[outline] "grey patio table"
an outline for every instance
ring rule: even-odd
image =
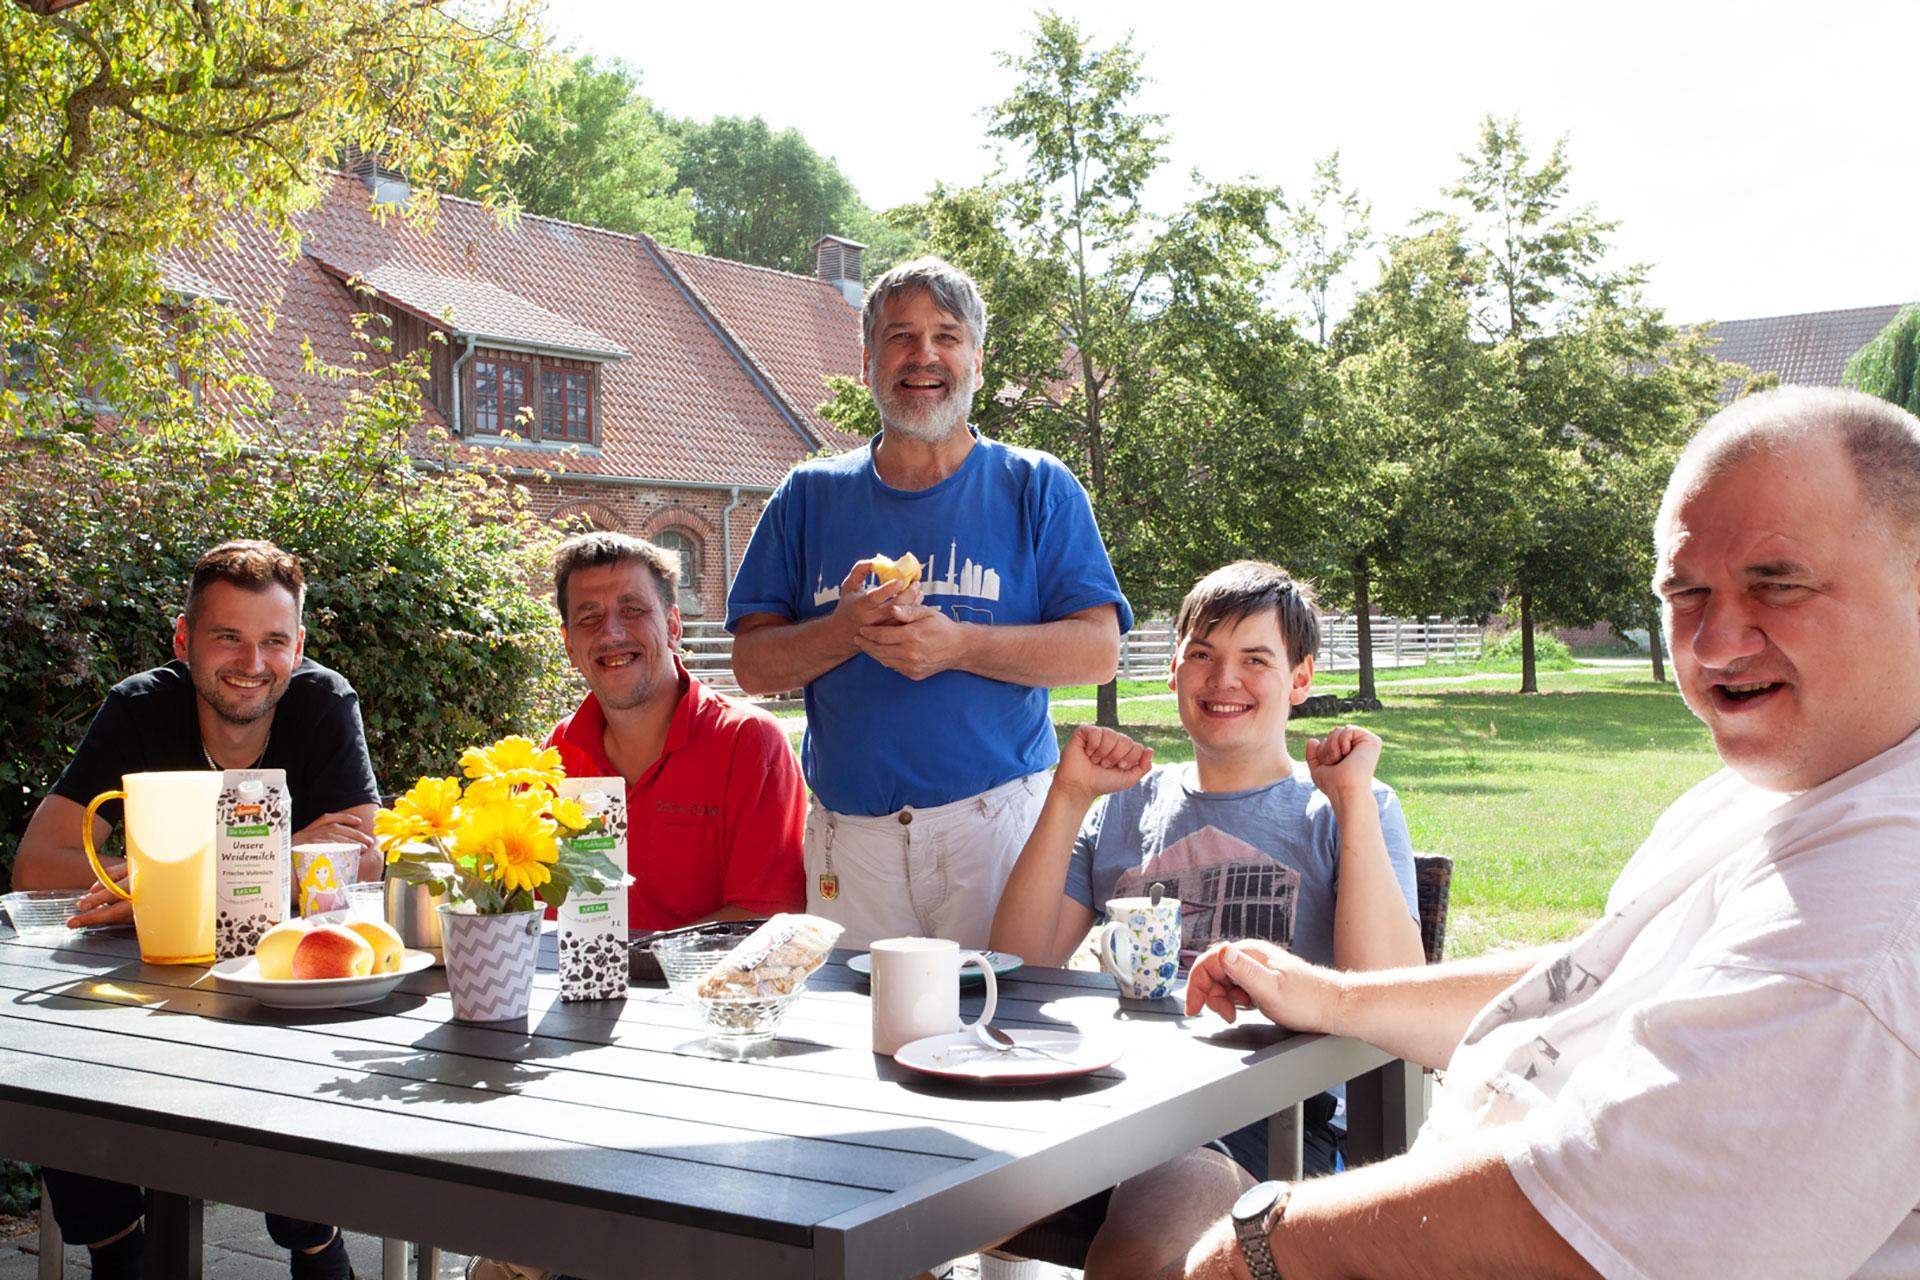
[[[1017,1087],[968,1086],[926,1078],[871,1053],[867,981],[846,967],[847,952],[816,973],[775,1040],[743,1059],[715,1049],[665,987],[636,985],[625,1002],[561,1004],[548,953],[526,1026],[478,1026],[453,1022],[442,971],[420,972],[375,1006],[325,1011],[274,1010],[219,988],[200,968],[143,966],[128,931],[91,932],[54,947],[26,943],[0,926],[0,1155],[140,1183],[157,1192],[150,1226],[170,1277],[199,1275],[198,1204],[212,1199],[597,1277],[758,1275],[897,1280],[986,1243],[1204,1141],[1348,1078],[1351,1145],[1361,1157],[1403,1149],[1420,1117],[1420,1073],[1361,1042],[1183,1016],[1175,1005],[1122,1004],[1104,975],[1029,967],[1001,978],[998,1024],[1113,1035],[1124,1050],[1114,1067],[1085,1077]]]

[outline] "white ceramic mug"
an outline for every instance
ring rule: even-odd
[[[990,962],[981,952],[963,951],[951,940],[910,937],[874,941],[870,949],[873,1051],[890,1056],[915,1040],[962,1030],[959,1010],[959,973],[965,965],[976,964],[985,976],[985,1003],[979,1019],[968,1028],[989,1021],[997,1005],[997,984]]]
[[[1122,996],[1139,999],[1160,999],[1170,994],[1178,974],[1181,942],[1180,900],[1164,896],[1157,902],[1144,898],[1116,898],[1106,903],[1107,921],[1098,935],[1098,958],[1101,968],[1113,976]]]

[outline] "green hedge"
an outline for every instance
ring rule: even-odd
[[[550,607],[539,594],[556,532],[530,514],[525,490],[500,478],[452,468],[422,469],[398,442],[408,435],[395,402],[362,405],[346,426],[301,431],[294,450],[234,437],[84,429],[0,436],[0,881],[4,887],[24,823],[65,764],[105,691],[123,677],[166,660],[190,565],[203,549],[234,536],[268,538],[301,557],[308,576],[307,653],[348,677],[360,695],[373,761],[383,789],[403,789],[417,774],[451,770],[461,748],[511,732],[542,734],[576,696]]]
[[[1567,669],[1576,665],[1570,650],[1566,644],[1550,633],[1537,630],[1534,637],[1535,666],[1540,670]],[[1485,662],[1521,661],[1524,633],[1515,627],[1490,638],[1484,645],[1482,657]]]

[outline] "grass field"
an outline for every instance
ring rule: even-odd
[[[1541,674],[1542,694],[1524,696],[1484,684],[1382,690],[1387,709],[1357,718],[1385,740],[1380,776],[1399,791],[1416,850],[1451,855],[1455,861],[1447,950],[1455,956],[1567,937],[1597,918],[1616,872],[1674,798],[1718,768],[1708,733],[1685,709],[1672,685],[1655,685],[1644,670],[1630,669]],[[1157,762],[1190,759],[1191,750],[1171,701],[1122,704],[1123,728],[1155,747]],[[1065,706],[1054,711],[1063,734],[1092,718],[1093,708]],[[1332,722],[1306,719],[1293,729],[1292,752],[1300,759],[1306,738]]]
[[[1519,659],[1488,659],[1470,662],[1376,669],[1376,684],[1382,685],[1444,677],[1498,673],[1510,673],[1516,676],[1515,685],[1517,689],[1520,664]],[[1314,688],[1317,693],[1350,693],[1357,685],[1357,673],[1350,671],[1316,672]],[[1122,698],[1168,694],[1168,685],[1165,676],[1155,679],[1126,679],[1118,682],[1118,694]],[[1096,695],[1094,685],[1060,687],[1052,692],[1054,699],[1071,701],[1090,700]],[[1541,664],[1538,671],[1543,674],[1554,668]],[[1569,659],[1562,663],[1562,668],[1572,668],[1575,664]]]

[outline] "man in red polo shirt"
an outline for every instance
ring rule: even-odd
[[[649,543],[618,533],[594,532],[567,540],[554,560],[555,599],[569,658],[591,690],[578,709],[554,727],[546,745],[559,748],[568,776],[621,776],[626,780],[629,815],[630,927],[654,931],[706,920],[744,918],[805,909],[801,850],[806,800],[800,768],[779,722],[762,710],[709,691],[677,660],[682,624],[674,601],[678,575],[677,558]]]

